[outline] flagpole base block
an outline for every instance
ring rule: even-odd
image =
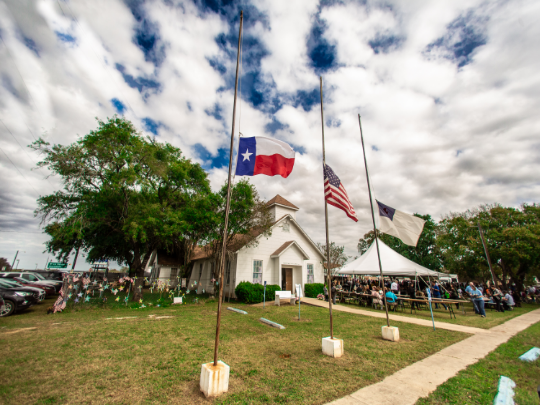
[[[400,340],[399,331],[398,327],[393,327],[383,326],[382,329],[382,339],[397,342]]]
[[[323,354],[331,357],[338,358],[343,356],[344,352],[344,344],[343,340],[329,337],[324,337],[326,338],[322,338],[322,350]]]
[[[218,365],[215,367],[213,362],[202,364],[200,380],[200,390],[204,393],[205,397],[216,397],[228,391],[230,368],[227,364],[221,361],[218,361]]]

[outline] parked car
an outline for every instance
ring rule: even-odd
[[[36,287],[27,287],[13,279],[0,279],[0,288],[13,289],[29,292],[33,293],[34,298],[39,302],[43,301],[46,297],[46,293],[44,289]]]
[[[64,274],[68,272],[67,271],[55,270],[30,270],[29,272],[40,274],[42,276],[47,280],[50,280],[63,281]]]
[[[32,292],[22,291],[19,289],[10,289],[0,288],[0,295],[4,301],[0,308],[0,317],[9,316],[16,312],[24,310],[29,308],[36,302]]]
[[[51,280],[47,280],[42,276],[40,274],[28,272],[5,272],[0,274],[0,277],[12,278],[19,277],[29,281],[40,282],[43,284],[51,285],[55,287],[55,292],[59,292],[61,288],[63,283],[61,281]]]
[[[9,280],[13,280],[26,287],[31,287],[43,289],[45,292],[47,297],[55,294],[55,287],[50,285],[39,282],[29,281],[20,277],[16,277],[12,279]]]

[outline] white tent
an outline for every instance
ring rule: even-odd
[[[404,257],[386,245],[379,238],[379,245],[383,274],[385,276],[430,276],[434,277],[443,276],[447,276],[447,274],[430,270]],[[374,241],[367,251],[357,259],[352,262],[347,264],[341,269],[336,272],[340,274],[351,275],[371,275],[375,276],[380,275],[379,265],[377,255],[376,243]]]

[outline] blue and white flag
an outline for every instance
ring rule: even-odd
[[[379,212],[380,223],[379,224],[379,230],[383,233],[397,237],[404,243],[411,246],[416,246],[424,227],[425,221],[415,216],[397,210],[377,201]]]

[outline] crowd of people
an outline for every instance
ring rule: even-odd
[[[341,291],[355,292],[370,295],[374,306],[384,307],[384,297],[388,303],[395,303],[401,297],[425,299],[429,296],[436,299],[471,300],[476,314],[486,317],[485,309],[486,305],[493,305],[498,312],[511,311],[515,307],[521,307],[521,302],[540,302],[540,289],[533,286],[526,287],[520,292],[514,284],[503,290],[488,284],[471,282],[467,283],[430,281],[421,280],[397,279],[385,278],[383,287],[377,278],[345,279],[342,286],[340,280],[334,280],[331,289],[332,300],[335,305],[337,293]],[[325,284],[323,291],[326,302],[329,298],[329,291]],[[444,303],[435,301],[434,305],[437,310],[440,303],[446,311],[448,308]],[[419,303],[412,301],[410,306],[418,307]],[[456,308],[459,309],[459,303],[456,303]]]

